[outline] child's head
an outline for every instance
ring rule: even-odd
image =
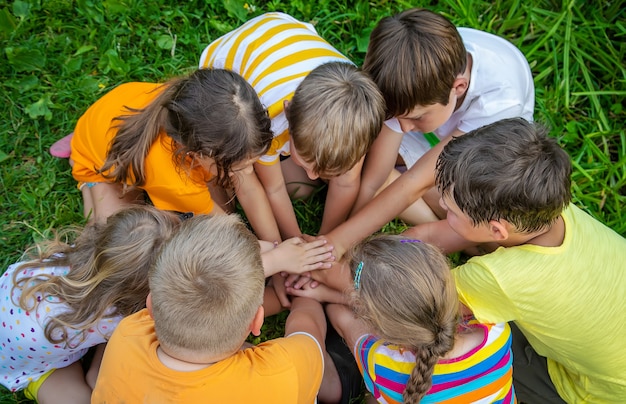
[[[237,73],[223,69],[200,69],[185,77],[173,79],[166,83],[161,93],[145,108],[139,114],[127,115],[119,118],[122,122],[107,157],[107,161],[101,171],[113,168],[110,176],[122,182],[127,182],[127,173],[132,170],[134,185],[142,185],[144,180],[143,166],[145,157],[162,129],[177,143],[173,158],[179,167],[186,167],[192,159],[209,159],[205,165],[215,165],[216,181],[220,186],[229,187],[231,183],[230,176],[232,167],[260,156],[268,150],[273,136],[270,128],[271,120],[253,88]]]
[[[461,38],[455,26],[444,17],[425,9],[416,8],[407,10],[397,15],[383,18],[372,31],[368,48],[362,69],[369,74],[380,89],[385,99],[388,118],[407,114],[417,106],[425,106],[435,104],[447,105],[457,77],[465,71],[467,64],[467,53]]]
[[[453,279],[445,256],[433,246],[398,235],[379,235],[364,241],[352,249],[350,257],[350,267],[355,280],[354,305],[358,317],[362,318],[375,334],[385,341],[407,349],[416,354],[416,366],[412,372],[403,397],[408,403],[411,397],[421,398],[429,389],[432,383],[431,377],[434,366],[438,359],[453,348],[454,336],[458,322],[458,298]]]
[[[23,265],[19,271],[27,271],[44,266],[70,266],[68,275],[55,277],[38,276],[35,270],[32,278],[21,278],[14,286],[22,288],[22,295],[18,305],[27,310],[33,310],[36,305],[36,293],[58,297],[68,305],[70,310],[49,320],[45,327],[46,335],[51,342],[75,343],[74,336],[59,332],[66,326],[80,330],[87,330],[106,314],[127,316],[142,309],[149,291],[148,282],[148,273],[162,244],[172,235],[180,221],[177,215],[148,206],[130,206],[110,216],[105,224],[94,223],[87,226],[72,245],[55,241],[42,251],[38,258]]]
[[[167,91],[172,93],[163,105],[167,110],[167,117],[164,123],[165,131],[183,146],[177,152],[181,157],[190,152],[211,158],[216,166],[218,183],[224,186],[230,185],[229,174],[232,166],[250,159],[259,157],[267,151],[273,137],[270,127],[271,122],[255,91],[250,84],[237,73],[222,69],[200,69],[185,79],[174,82]]]
[[[571,199],[571,163],[568,155],[557,143],[555,139],[548,137],[546,128],[518,117],[503,120],[484,126],[452,140],[446,145],[437,162],[436,183],[445,201],[449,197],[475,226],[503,219],[513,225],[518,232],[527,233],[541,230],[554,223]]]
[[[198,357],[230,355],[238,349],[250,332],[250,325],[263,302],[264,276],[258,241],[240,220],[235,215],[200,215],[184,221],[179,230],[164,247],[149,277],[152,313],[159,342],[171,352],[182,354],[197,353]]]
[[[286,111],[291,139],[291,145],[301,160],[309,166],[314,174],[326,179],[343,174],[351,169],[365,154],[382,128],[384,113],[384,104],[381,94],[370,78],[350,63],[332,62],[317,67],[300,83]]]

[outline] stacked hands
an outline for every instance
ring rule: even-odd
[[[260,241],[262,257],[266,276],[272,276],[271,284],[274,289],[282,307],[290,307],[291,304],[288,295],[297,296],[304,296],[311,292],[307,292],[320,286],[319,277],[313,273],[332,268],[337,259],[334,246],[323,236],[302,235],[298,237],[294,237],[279,243],[273,243],[266,241]]]

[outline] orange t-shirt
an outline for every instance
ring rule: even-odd
[[[158,340],[154,331],[154,322],[145,309],[122,320],[108,343],[92,398],[92,403],[209,403],[314,403],[323,375],[323,358],[320,347],[315,339],[307,334],[295,334],[288,337],[272,340],[238,352],[232,356],[201,370],[184,372],[172,370],[161,363],[157,355]]]
[[[78,120],[71,143],[71,157],[74,161],[72,175],[79,183],[110,182],[95,170],[103,166],[111,142],[117,133],[117,126],[121,122],[113,119],[130,113],[125,107],[137,109],[145,108],[160,92],[161,84],[132,82],[120,85],[96,101]],[[209,173],[200,167],[189,170],[175,166],[172,156],[174,148],[172,139],[162,132],[150,148],[144,162],[145,182],[140,188],[146,191],[152,202],[159,209],[183,212],[192,212],[196,214],[209,213],[213,210],[213,202],[207,184],[211,177]]]

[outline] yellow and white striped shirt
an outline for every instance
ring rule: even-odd
[[[279,154],[289,155],[289,142],[288,123],[285,116],[283,102],[291,99],[298,85],[313,69],[322,64],[335,61],[350,62],[347,58],[319,36],[312,25],[298,20],[284,13],[274,12],[264,14],[247,22],[240,27],[219,38],[205,48],[200,59],[199,68],[224,68],[237,72],[247,80],[257,92],[262,103],[268,110],[271,120],[274,139],[268,153],[258,161],[265,164],[273,164],[278,161]]]

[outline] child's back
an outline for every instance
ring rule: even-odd
[[[514,403],[515,397],[512,388],[511,330],[507,324],[481,324],[472,318],[459,323],[458,300],[454,283],[445,257],[433,246],[400,236],[378,235],[356,246],[352,251],[350,266],[354,275],[354,291],[352,295],[354,310],[360,320],[356,320],[350,310],[340,305],[333,305],[326,309],[332,322],[351,346],[367,387],[377,400],[384,403],[417,402],[442,402],[454,397],[457,402],[493,402]]]
[[[445,148],[438,161],[437,183],[448,209],[447,221],[452,229],[465,238],[479,242],[496,241],[501,247],[489,254],[472,258],[465,264],[453,270],[461,301],[471,309],[478,320],[491,322],[514,321],[538,355],[547,358],[549,377],[559,395],[568,402],[624,402],[626,398],[626,349],[620,336],[626,332],[626,306],[624,264],[626,260],[626,240],[571,203],[571,165],[569,157],[543,129],[519,118],[499,121],[453,140]],[[516,355],[516,364],[525,355]]]
[[[285,329],[288,336],[247,348],[243,344],[250,332],[259,336],[263,318],[263,301],[264,277],[258,242],[243,223],[231,216],[196,216],[184,222],[179,232],[166,244],[150,276],[150,295],[147,301],[147,309],[123,320],[108,343],[92,402],[174,402],[183,403],[206,402],[314,402],[323,373],[323,338],[300,324],[300,333],[290,325],[290,318],[300,310],[303,300],[295,301]],[[313,309],[323,318],[322,306]]]
[[[119,212],[109,218],[107,224],[90,224],[71,245],[57,241],[44,243],[34,260],[11,265],[0,278],[0,311],[3,317],[0,333],[3,343],[0,347],[0,366],[3,370],[2,384],[13,391],[28,388],[28,393],[42,401],[51,400],[50,386],[69,376],[58,369],[73,367],[93,347],[106,342],[122,318],[142,309],[148,292],[147,274],[156,253],[164,240],[170,237],[179,221],[175,215],[148,207],[134,206]],[[68,391],[58,393],[73,394],[85,387],[85,376],[79,372],[74,386],[64,379]],[[61,396],[61,401],[70,400],[69,396]]]

